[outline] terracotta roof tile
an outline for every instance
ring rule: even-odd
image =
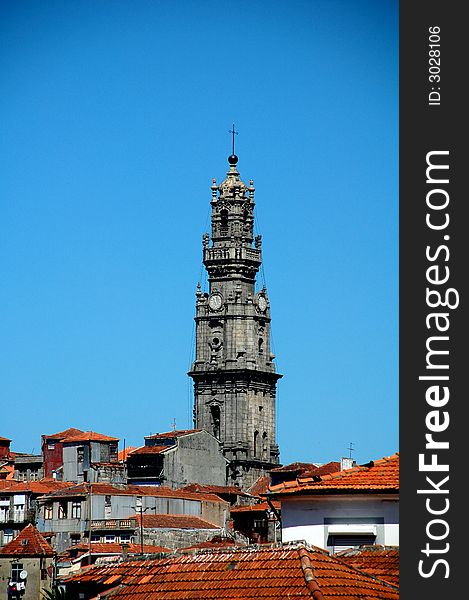
[[[159,454],[167,450],[171,449],[175,447],[174,445],[161,445],[157,446],[142,446],[137,448],[128,453],[132,456],[136,455]]]
[[[196,483],[190,483],[179,489],[181,489],[192,492],[222,494],[227,495],[250,496],[248,494],[236,486],[228,486],[208,485]]]
[[[319,463],[310,463],[298,462],[295,462],[273,468],[269,471],[275,473],[281,472],[279,473],[286,472],[302,472],[318,468]]]
[[[0,489],[2,492],[21,493],[30,493],[39,495],[52,493],[61,490],[65,490],[74,486],[74,483],[59,481],[52,479],[42,479],[44,480],[26,482],[14,480],[10,480],[0,480]]]
[[[202,431],[199,429],[189,429],[187,430],[177,430],[168,432],[158,433],[153,434],[149,436],[145,436],[145,439],[149,439],[162,438],[162,439],[169,438],[178,437],[195,433]]]
[[[66,579],[67,590],[75,584],[83,590],[90,584],[101,590],[112,587],[116,589],[107,596],[115,600],[146,600],[150,598],[163,598],[167,600],[234,600],[239,597],[244,600],[313,598],[320,600],[338,597],[342,600],[398,600],[398,588],[376,579],[331,556],[324,550],[297,545],[298,546],[232,548],[204,551],[194,554],[177,555],[153,561],[130,561],[115,565],[92,567],[86,571]]]
[[[121,461],[126,461],[128,454],[137,449],[138,447],[129,446],[123,449],[118,452],[118,460]]]
[[[73,442],[92,441],[119,441],[119,438],[109,436],[91,431],[81,432],[75,434],[71,434],[66,437],[63,441],[67,443]]]
[[[82,430],[74,428],[69,428],[63,431],[53,434],[48,435],[43,433],[42,438],[46,440],[52,440],[65,441],[71,436],[75,436],[79,434],[83,434],[84,432]]]
[[[231,508],[231,513],[237,513],[235,514],[241,513],[248,512],[262,512],[267,510],[271,510],[270,505],[266,502],[262,502],[257,504],[251,505],[246,505],[236,506]],[[274,507],[277,511],[280,511],[281,505],[280,501],[273,501],[272,503]]]
[[[232,548],[240,547],[246,545],[235,541],[233,539],[220,536],[214,536],[213,538],[204,542],[201,542],[188,547],[182,548],[178,550],[178,553],[187,553],[192,552],[195,550],[207,549]]]
[[[143,515],[143,526],[145,529],[162,528],[190,529],[220,529],[220,527],[201,518],[196,516],[179,514],[153,514],[151,515]],[[136,518],[138,525],[140,525],[140,515],[136,514],[133,518]]]
[[[399,492],[399,453],[390,456],[345,470],[326,475],[300,476],[294,481],[288,481],[270,487],[268,495],[275,494],[282,495],[292,494],[315,493],[344,492]]]
[[[87,543],[75,544],[60,554],[58,558],[62,561],[69,560],[82,556],[89,553],[91,549],[91,555],[118,555],[123,554],[123,546],[127,547],[127,554],[132,555],[140,555],[142,550],[141,545],[133,543],[124,544],[122,543],[113,543],[91,542],[91,544]],[[160,546],[144,544],[143,549],[144,554],[172,553],[171,549]]]
[[[269,476],[260,476],[248,490],[249,494],[255,496],[259,496],[260,494],[264,494],[268,491],[269,487],[271,481]]]
[[[202,500],[220,503],[227,502],[215,494],[205,493],[190,492],[183,489],[175,490],[162,486],[156,486],[144,485],[140,486],[134,485],[128,485],[124,487],[119,487],[106,483],[81,483],[79,484],[67,484],[71,487],[49,493],[47,497],[59,497],[82,496],[91,493],[95,495],[134,496],[167,497],[202,501]]]
[[[372,546],[364,546],[354,549],[349,549],[340,552],[334,555],[350,565],[364,572],[397,586],[399,585],[399,547],[391,546],[374,545]]]
[[[45,539],[32,524],[28,524],[18,535],[18,536],[0,549],[0,556],[21,556],[25,557],[42,556],[54,556],[54,551]]]

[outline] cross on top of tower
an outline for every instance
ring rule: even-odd
[[[235,135],[238,135],[239,132],[235,130],[235,125],[233,124],[233,129],[228,132],[232,134],[232,154],[229,156],[228,161],[229,163],[234,165],[238,163],[238,158],[235,153]]]

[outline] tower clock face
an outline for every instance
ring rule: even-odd
[[[208,302],[211,309],[215,311],[220,309],[222,306],[222,298],[220,294],[216,293],[214,293],[209,297],[209,301]]]
[[[258,298],[258,307],[261,312],[263,312],[266,310],[267,306],[266,298],[262,295],[261,294]]]

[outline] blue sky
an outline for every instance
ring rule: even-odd
[[[398,451],[398,3],[393,1],[178,1],[18,2],[5,0],[0,5],[0,219],[0,308],[2,319],[0,342],[0,436],[11,438],[13,451],[40,451],[40,435],[74,427],[118,436],[127,445],[140,445],[149,433],[191,426],[192,390],[188,372],[193,352],[196,283],[203,280],[201,235],[208,230],[211,178],[223,179],[231,146],[230,127],[236,123],[238,167],[244,181],[255,179],[257,230],[263,237],[264,276],[271,300],[273,341],[278,370],[284,375],[278,387],[278,436],[282,462],[338,460],[352,441],[358,463]]]

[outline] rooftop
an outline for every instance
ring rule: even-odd
[[[399,453],[390,456],[345,470],[323,475],[306,475],[297,477],[295,481],[286,481],[270,487],[268,494],[285,496],[289,494],[351,492],[399,492]]]
[[[220,495],[228,495],[249,496],[249,494],[245,492],[240,488],[236,486],[230,486],[208,485],[196,483],[192,483],[186,485],[181,489],[192,492],[212,493]]]
[[[297,544],[288,546],[251,547],[212,549],[194,554],[176,555],[153,561],[130,561],[115,565],[94,567],[66,579],[67,584],[78,584],[81,590],[89,589],[100,590],[115,588],[107,595],[114,600],[133,600],[148,598],[164,598],[168,600],[201,600],[233,600],[237,598],[251,600],[265,598],[282,600],[289,599],[313,598],[320,600],[335,598],[342,600],[398,600],[398,588],[362,572],[318,548]]]
[[[159,433],[155,433],[145,437],[144,439],[168,438],[179,437],[186,435],[197,433],[201,431],[200,429],[189,429],[187,430],[176,430],[168,432]]]
[[[143,527],[146,529],[166,528],[164,529],[220,529],[220,527],[197,516],[177,514],[153,514],[147,515],[143,514]],[[136,513],[135,517],[139,526],[140,524],[140,515]]]
[[[64,489],[55,491],[47,495],[51,498],[77,496],[86,496],[87,494],[100,495],[123,496],[141,496],[164,497],[177,498],[202,501],[203,500],[214,502],[226,502],[215,494],[209,493],[204,493],[190,492],[183,489],[175,490],[168,487],[152,485],[137,485],[117,486],[107,483],[81,483],[79,484],[72,484],[68,487]]]
[[[74,428],[69,428],[63,431],[53,434],[47,435],[49,434],[43,434],[42,437],[43,439],[48,440],[66,441],[68,437],[73,436],[71,437],[84,433],[82,430]]]
[[[126,461],[128,454],[137,449],[139,447],[128,446],[118,452],[118,460],[119,462],[124,461]]]
[[[32,524],[28,524],[18,535],[18,536],[0,549],[0,556],[20,556],[25,557],[44,556],[51,557],[55,554],[52,548],[45,539]]]
[[[74,545],[70,547],[59,555],[59,561],[73,560],[88,554],[106,556],[123,554],[123,547],[125,547],[128,555],[140,555],[142,550],[141,545],[132,543],[125,544],[121,543],[112,543],[93,542],[89,543],[82,543]],[[143,547],[143,553],[147,554],[172,553],[172,550],[165,547],[145,544]]]
[[[397,586],[399,585],[399,547],[391,546],[374,545],[372,546],[364,546],[354,549],[350,549],[339,552],[335,556],[350,565],[378,578]]]
[[[134,449],[127,454],[132,456],[137,455],[159,454],[170,449],[174,448],[174,445],[160,445],[156,446],[144,446],[138,447]]]
[[[71,442],[97,441],[107,441],[111,442],[115,441],[119,441],[119,438],[109,436],[92,431],[82,432],[78,430],[78,432],[74,434],[72,433],[62,440],[63,441],[68,443]]]
[[[0,491],[4,492],[19,493],[30,493],[39,495],[52,493],[72,487],[75,484],[68,482],[58,481],[54,479],[45,479],[37,481],[20,481],[9,479],[5,480],[0,480]]]
[[[236,506],[231,509],[231,513],[237,514],[241,513],[262,512],[272,510],[270,505],[266,502],[262,502],[257,504],[251,505],[246,505]],[[281,507],[281,503],[278,501],[273,501],[272,504],[276,510],[280,512]]]

